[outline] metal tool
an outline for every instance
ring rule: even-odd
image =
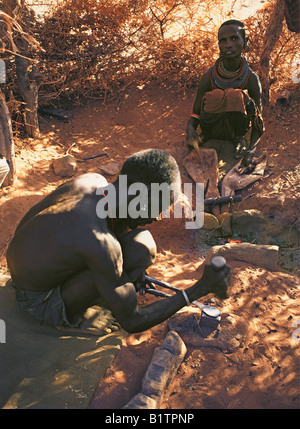
[[[142,294],[148,293],[160,297],[168,297],[173,296],[162,291],[158,291],[154,285],[157,285],[162,287],[173,291],[176,293],[181,292],[181,289],[175,288],[177,287],[172,286],[168,283],[157,279],[147,275],[145,275],[145,280],[143,284],[138,287],[138,291]],[[211,259],[211,265],[215,271],[219,271],[226,266],[226,261],[224,257],[220,256],[216,256]],[[191,302],[202,309],[204,305],[196,301]]]
[[[209,305],[205,305],[197,301],[193,301],[192,303],[201,309],[200,326],[204,328],[209,328],[210,331],[215,330],[220,322],[221,318],[221,314],[220,310],[215,307]],[[138,291],[143,294],[149,293],[155,296],[160,297],[166,298],[172,296],[172,295],[156,289],[157,288],[153,285],[157,285],[175,292],[176,294],[182,290],[172,286],[166,282],[159,280],[147,275],[145,275],[144,283],[140,287],[139,285]],[[211,266],[215,271],[219,271],[225,267],[226,263],[226,259],[221,256],[216,256],[211,259]]]

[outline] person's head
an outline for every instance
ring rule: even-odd
[[[142,184],[146,186],[147,190],[149,209],[149,214],[151,211],[150,205],[157,204],[157,209],[159,212],[157,215],[174,203],[174,199],[180,194],[181,182],[179,168],[174,158],[166,152],[158,149],[149,149],[135,153],[126,160],[121,168],[120,175],[126,175],[128,188],[135,189],[134,185],[138,184]],[[170,197],[168,201],[163,197],[162,192],[157,192],[157,188],[162,185],[160,189],[164,189],[168,188]],[[155,219],[155,217],[149,215],[149,219],[140,222],[139,224],[149,223]]]
[[[231,58],[236,56],[240,56],[242,52],[247,46],[247,40],[244,23],[238,20],[233,19],[223,22],[221,25],[218,32],[218,41],[221,55],[227,58]]]
[[[130,156],[123,164],[120,174],[127,175],[127,181],[128,185],[138,182],[144,183],[145,185],[149,186],[153,183],[168,183],[169,186],[181,179],[178,166],[174,158],[167,152],[157,149],[148,149],[146,150],[140,151]]]

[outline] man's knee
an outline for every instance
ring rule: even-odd
[[[156,256],[156,251],[157,251],[155,242],[150,232],[146,230],[140,229],[139,230],[131,231],[123,237],[120,241],[122,246],[123,256],[123,262],[125,271],[130,272],[135,271],[139,269],[144,270],[154,263]]]

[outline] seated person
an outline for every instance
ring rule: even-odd
[[[156,220],[151,210],[151,204],[156,206],[158,200],[158,211],[162,212],[164,203],[160,192],[156,195],[151,195],[151,183],[168,184],[171,197],[167,207],[174,203],[173,199],[181,185],[179,169],[175,160],[172,156],[160,150],[146,150],[135,154],[128,158],[123,165],[119,176],[113,184],[108,185],[105,179],[100,174],[88,174],[72,179],[59,187],[30,210],[22,219],[8,248],[7,261],[19,307],[36,318],[43,324],[54,326],[78,327],[84,311],[97,303],[103,307],[109,309],[116,320],[127,332],[140,332],[164,321],[187,304],[211,292],[222,298],[226,297],[226,292],[230,279],[230,269],[227,265],[219,271],[214,271],[210,264],[205,266],[203,277],[190,287],[171,296],[142,307],[138,305],[137,294],[138,286],[142,280],[146,269],[154,262],[156,255],[156,245],[150,232],[139,227]],[[146,198],[147,204],[140,204],[145,215],[134,218],[128,214],[123,216],[135,197],[129,190],[131,184],[142,183],[148,191]],[[105,217],[99,209],[98,203],[108,207],[110,215]],[[112,186],[115,191],[115,200],[107,197]],[[127,178],[127,186],[125,189],[121,181],[122,176]]]
[[[189,148],[202,145],[210,139],[233,141],[236,158],[243,158],[243,164],[248,165],[252,161],[255,149],[264,131],[263,122],[261,116],[261,85],[258,77],[250,68],[242,53],[247,44],[247,40],[243,23],[236,20],[230,20],[223,23],[219,28],[218,37],[220,56],[214,65],[205,72],[200,81],[192,112],[186,128],[186,141]],[[251,133],[248,143],[245,136],[249,129]],[[201,129],[201,136],[196,131],[199,124]]]

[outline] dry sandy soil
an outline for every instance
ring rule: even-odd
[[[260,144],[260,150],[268,155],[268,166],[264,178],[242,191],[243,200],[235,209],[260,209],[267,219],[285,227],[286,235],[274,244],[280,244],[281,266],[273,273],[264,268],[236,262],[232,263],[232,280],[227,301],[220,301],[209,296],[202,299],[202,303],[212,303],[222,311],[222,317],[219,332],[227,335],[231,346],[227,351],[214,347],[200,347],[197,343],[197,324],[200,316],[195,312],[195,332],[183,338],[187,347],[187,353],[164,398],[161,409],[238,408],[299,408],[299,342],[297,338],[297,328],[300,324],[299,301],[299,279],[296,261],[299,248],[294,231],[298,224],[299,170],[298,122],[299,102],[295,95],[289,106],[284,108],[274,105],[264,114],[266,131]],[[100,100],[91,100],[82,106],[69,109],[71,117],[68,123],[51,118],[41,117],[41,140],[16,140],[16,158],[18,178],[14,186],[0,190],[1,215],[0,220],[0,257],[1,271],[6,273],[5,251],[19,221],[29,208],[65,180],[53,173],[52,162],[68,150],[75,143],[69,152],[79,159],[105,152],[106,157],[78,163],[78,174],[89,172],[101,172],[98,166],[116,162],[121,164],[132,153],[145,148],[161,148],[171,153],[176,159],[181,169],[183,182],[191,182],[181,163],[188,152],[184,143],[184,129],[194,99],[195,89],[190,89],[185,94],[151,84],[143,89],[133,88],[119,100],[104,106]],[[154,351],[166,335],[168,327],[166,323],[140,334],[128,336],[95,394],[90,408],[122,408],[140,389],[140,383]],[[150,275],[162,279],[181,289],[193,284],[201,275],[207,244],[202,248],[196,231],[185,229],[184,219],[163,219],[149,228],[156,240],[158,248],[157,262],[149,271]],[[154,299],[147,295],[139,298],[142,305]],[[108,182],[114,178],[107,176]]]

